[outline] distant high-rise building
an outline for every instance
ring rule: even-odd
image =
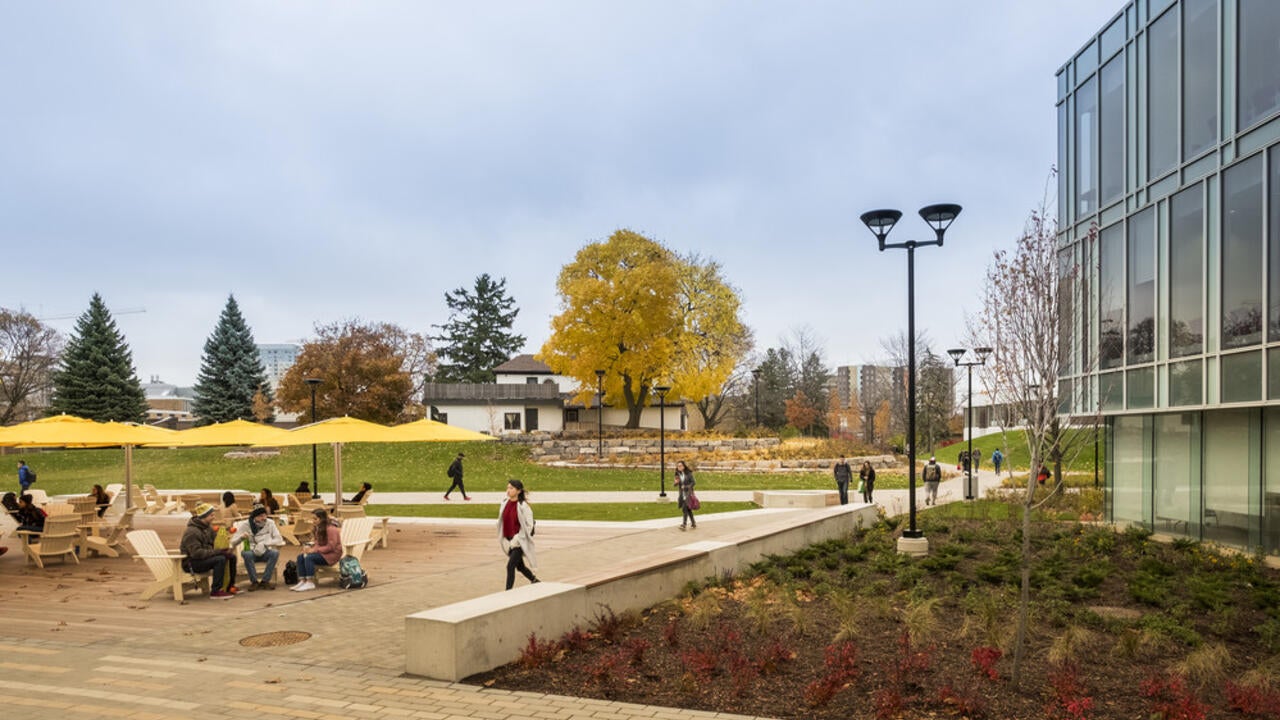
[[[296,361],[302,346],[295,344],[258,344],[257,346],[269,381],[273,390],[278,389],[280,383],[285,374]]]

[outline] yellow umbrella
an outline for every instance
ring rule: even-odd
[[[130,423],[111,422],[101,423],[91,420],[63,414],[31,421],[6,428],[0,439],[0,444],[8,446],[37,447],[106,447],[123,446],[125,451],[126,508],[129,504],[132,481],[132,450],[134,445],[158,442],[176,433],[166,429]]]
[[[407,441],[392,433],[390,427],[345,416],[325,420],[295,428],[287,432],[285,437],[266,443],[255,443],[255,445],[270,445],[274,446],[295,445],[311,445],[329,443],[333,445],[334,453],[334,506],[342,505],[342,447],[344,443],[357,442],[390,442]]]
[[[496,437],[424,418],[420,420],[390,427],[392,432],[402,436],[402,441],[444,442],[493,441]]]
[[[289,435],[289,431],[269,425],[238,419],[232,421],[196,427],[174,433],[161,442],[147,444],[153,446],[178,447],[197,447],[239,445],[276,445]]]

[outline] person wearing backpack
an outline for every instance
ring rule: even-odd
[[[467,502],[470,499],[465,490],[463,483],[464,470],[463,467],[463,460],[466,454],[459,452],[447,470],[447,475],[452,481],[451,485],[444,495],[446,501],[450,499],[449,495],[455,488],[459,490]]]
[[[28,467],[27,463],[19,459],[17,467],[18,480],[21,487],[21,494],[26,494],[32,484],[36,482],[37,477],[35,471]]]
[[[933,505],[937,503],[937,495],[941,478],[941,470],[936,461],[936,457],[931,456],[928,462],[924,467],[922,475],[925,489],[925,505]]]
[[[502,550],[508,557],[506,572],[506,589],[511,590],[514,584],[514,575],[517,570],[532,583],[540,582],[529,568],[536,567],[533,538],[535,523],[531,507],[526,501],[526,493],[522,481],[515,479],[510,479],[506,489],[506,497],[500,505],[497,527],[499,543]],[[527,556],[528,567],[524,564]]]

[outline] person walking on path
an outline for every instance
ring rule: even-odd
[[[231,548],[235,548],[237,543],[244,542],[244,548],[241,553],[250,582],[248,590],[255,591],[259,589],[275,590],[274,575],[279,556],[278,548],[284,546],[285,542],[275,522],[270,519],[267,508],[260,506],[251,511],[249,519],[238,522],[230,539]],[[262,581],[259,580],[255,564],[260,561],[266,563]]]
[[[18,481],[21,487],[20,495],[28,493],[30,487],[36,480],[36,474],[30,469],[25,461],[19,460],[17,466]]]
[[[700,506],[694,493],[695,481],[693,474],[682,459],[676,463],[675,478],[675,484],[678,491],[678,504],[682,512],[682,520],[681,531],[686,530],[686,525],[695,530],[697,526],[692,511]]]
[[[465,490],[463,483],[463,461],[465,454],[460,452],[450,465],[447,471],[447,475],[452,481],[451,485],[444,495],[444,500],[449,500],[450,493],[456,488],[462,493],[464,500],[469,501],[470,499]]]
[[[859,474],[863,500],[867,504],[873,503],[872,494],[875,482],[876,474],[869,461],[864,460]]]
[[[931,505],[936,504],[938,490],[941,479],[941,470],[939,465],[937,464],[935,456],[931,456],[922,473],[925,489],[925,505]]]
[[[848,491],[852,476],[852,471],[850,466],[845,457],[841,456],[833,468],[833,473],[837,486],[841,505],[848,505]]]
[[[995,473],[998,476],[1000,472],[1002,463],[1004,458],[1001,450],[998,448],[992,452],[991,457]]]
[[[978,449],[974,449],[972,457],[972,469],[974,473],[978,472],[982,455],[979,447]]]
[[[229,549],[215,549],[214,544],[216,533],[212,526],[212,520],[215,508],[207,503],[198,503],[184,531],[180,545],[181,553],[187,557],[182,561],[185,570],[194,574],[211,572],[213,590],[208,597],[215,599],[229,599],[235,595],[231,591],[221,589],[234,586],[235,576],[234,553]]]
[[[525,489],[521,480],[510,479],[506,488],[506,496],[500,504],[497,527],[500,547],[508,559],[506,570],[506,578],[505,589],[510,590],[514,585],[515,574],[517,570],[532,583],[540,582],[530,569],[536,567],[536,560],[533,537],[535,532],[535,522],[532,509],[527,501]],[[525,557],[529,559],[526,567]]]
[[[312,541],[307,544],[306,552],[297,556],[296,562],[299,582],[290,589],[296,591],[310,591],[316,588],[314,580],[317,566],[331,566],[337,563],[343,552],[339,526],[331,520],[326,509],[318,508],[312,511],[315,518],[315,528]]]

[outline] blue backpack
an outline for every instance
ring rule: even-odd
[[[344,589],[357,589],[366,587],[368,583],[368,578],[361,566],[358,559],[353,556],[347,555],[340,559],[338,565],[340,587]]]

